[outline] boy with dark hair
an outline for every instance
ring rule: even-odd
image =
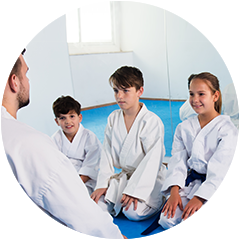
[[[143,93],[143,77],[141,71],[134,67],[125,66],[118,69],[109,79],[110,84],[113,88],[116,101],[121,109],[113,111],[108,118],[108,123],[105,130],[105,136],[100,163],[100,168],[97,183],[96,190],[92,193],[91,198],[100,205],[103,209],[108,211],[116,217],[123,207],[122,211],[128,219],[136,221],[142,220],[147,218],[159,211],[164,199],[160,191],[165,177],[166,167],[161,163],[165,154],[164,141],[164,127],[160,118],[152,112],[148,111],[145,105],[139,102],[139,98]],[[122,169],[122,173],[114,174],[114,167]]]
[[[58,147],[60,151],[66,155],[71,161],[82,180],[85,184],[90,194],[92,193],[95,188],[99,165],[100,156],[101,152],[101,144],[95,134],[89,130],[84,128],[81,123],[82,119],[81,108],[81,104],[70,96],[60,96],[53,104],[53,110],[55,117],[56,124],[62,128],[56,132],[52,137],[52,138]]]

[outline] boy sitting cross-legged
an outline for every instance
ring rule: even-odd
[[[71,161],[82,180],[85,184],[90,194],[92,193],[95,188],[99,165],[99,161],[101,153],[101,144],[95,134],[89,130],[84,128],[81,123],[82,120],[81,107],[80,103],[76,101],[76,100],[69,96],[60,96],[53,104],[53,110],[55,117],[56,124],[61,127],[52,137],[52,138],[58,147],[60,151],[64,153]]]
[[[122,210],[124,214],[128,219],[136,221],[142,220],[147,218],[159,211],[164,199],[160,191],[165,177],[166,167],[161,163],[165,154],[164,141],[164,127],[160,118],[152,112],[149,111],[144,104],[139,102],[139,98],[143,93],[143,77],[141,71],[134,67],[125,66],[118,69],[110,78],[110,84],[113,88],[116,101],[120,108],[110,114],[105,131],[105,136],[100,163],[100,168],[98,176],[96,190],[92,193],[91,198],[101,206],[105,210],[116,216]],[[122,169],[121,173],[114,175],[114,167]]]

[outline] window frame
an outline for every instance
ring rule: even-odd
[[[120,25],[120,21],[116,20],[119,19],[119,3],[117,2],[110,2],[111,15],[112,27],[112,41],[110,42],[88,42],[90,43],[80,41],[75,43],[68,43],[69,56],[70,55],[93,54],[96,53],[106,53],[121,52],[119,37],[120,39],[119,33]],[[80,24],[80,9],[78,9],[78,20]],[[80,30],[80,26],[79,29],[79,35],[81,34]]]

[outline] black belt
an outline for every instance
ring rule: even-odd
[[[193,181],[197,179],[202,181],[201,182],[201,183],[205,181],[206,179],[206,174],[200,174],[194,170],[190,168],[189,173],[185,182],[185,186],[187,186]],[[159,222],[160,215],[165,204],[166,204],[167,200],[166,200],[156,217],[152,224],[145,230],[140,234],[143,235],[147,235],[157,228],[159,227],[158,220]]]

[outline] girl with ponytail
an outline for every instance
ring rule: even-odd
[[[174,137],[172,152],[172,156],[169,161],[166,178],[161,191],[167,198],[158,222],[163,228],[168,229],[186,219],[202,207],[203,204],[209,200],[221,183],[227,172],[232,160],[235,150],[237,141],[238,131],[231,121],[229,116],[221,115],[221,109],[222,101],[218,78],[207,71],[194,76],[189,83],[189,102],[197,115],[190,118],[184,121],[177,126]]]

